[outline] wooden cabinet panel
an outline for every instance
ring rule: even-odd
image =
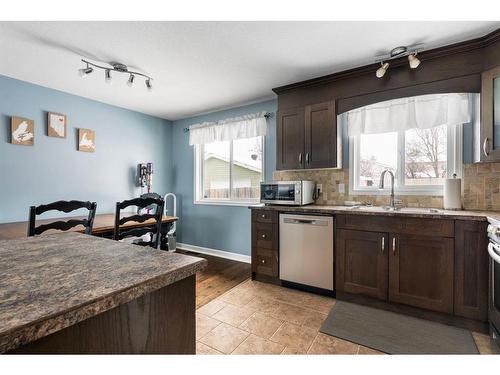
[[[268,276],[275,277],[279,277],[278,251],[270,250],[266,249],[256,248],[252,257],[252,271],[256,273],[261,274]]]
[[[486,321],[488,317],[488,257],[486,249],[488,240],[486,231],[487,227],[487,223],[483,222],[467,221],[457,221],[455,225],[455,265],[454,269],[455,273],[454,277],[455,281],[454,286],[454,311],[455,315],[479,320]]]
[[[278,217],[279,213],[274,211],[266,210],[252,210],[252,221],[253,221],[261,223],[277,223],[278,221]]]
[[[260,210],[253,209],[252,212],[252,221],[251,225],[252,247],[251,255],[252,269],[252,277],[255,278],[255,275],[263,275],[278,280],[279,276],[279,234],[278,219],[279,215],[278,211]]]
[[[480,138],[481,145],[480,158],[481,161],[500,161],[500,66],[482,73],[481,98],[481,115]]]
[[[442,237],[434,237],[415,235],[395,234],[390,236],[389,269],[389,301],[400,303],[432,310],[449,313],[453,313],[453,239]]]
[[[330,102],[307,106],[305,110],[305,168],[316,168],[337,167],[337,129],[335,109],[335,103],[332,101]]]
[[[339,229],[336,233],[336,287],[338,291],[365,295],[377,298],[383,300],[387,300],[388,276],[388,235],[385,233],[345,230]]]
[[[277,148],[276,169],[280,170],[293,169],[299,169],[304,168],[305,163],[304,140],[304,108],[297,108],[292,110],[278,111],[277,120]]]

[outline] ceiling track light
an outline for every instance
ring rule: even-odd
[[[416,45],[412,46],[400,46],[392,49],[389,54],[381,56],[376,57],[376,61],[381,62],[381,67],[378,68],[376,72],[376,77],[381,78],[385,75],[389,66],[388,61],[402,57],[407,55],[408,59],[409,67],[412,69],[416,69],[420,65],[421,61],[416,57],[418,52],[422,50],[421,45]]]
[[[104,70],[105,76],[105,82],[110,83],[112,78],[111,71],[115,72],[129,74],[129,77],[127,81],[127,85],[131,87],[133,85],[135,77],[138,76],[145,78],[145,85],[150,92],[152,88],[152,84],[151,82],[153,79],[149,76],[143,73],[132,71],[130,71],[126,65],[120,63],[112,62],[108,64],[111,66],[104,66],[93,63],[83,59],[81,61],[85,63],[86,67],[82,69],[79,69],[79,74],[83,77],[93,72],[95,67],[99,69]]]

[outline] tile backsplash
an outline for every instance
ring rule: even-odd
[[[323,192],[315,204],[322,205],[343,205],[344,201],[351,200],[369,203],[376,205],[389,205],[389,195],[349,195],[349,173],[348,169],[339,170],[335,169],[321,169],[317,170],[274,171],[273,180],[311,180],[322,185]],[[463,189],[463,209],[478,210],[500,210],[500,163],[490,163],[486,164],[464,164]],[[426,195],[400,195],[396,194],[396,198],[401,200],[404,207],[422,207],[443,208],[443,197]],[[344,184],[344,193],[339,192],[340,184]]]

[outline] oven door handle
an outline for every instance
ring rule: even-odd
[[[492,243],[490,242],[488,245],[488,252],[490,256],[496,263],[500,264],[500,256],[495,250],[499,251],[500,253],[500,248]]]

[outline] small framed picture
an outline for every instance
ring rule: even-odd
[[[78,150],[84,152],[95,152],[95,133],[93,130],[80,128],[79,131],[79,139]]]
[[[66,115],[57,113],[49,112],[48,115],[48,127],[47,134],[49,137],[66,138],[67,126],[67,119]]]
[[[17,145],[34,146],[34,122],[33,120],[17,117],[11,117],[11,143]]]

